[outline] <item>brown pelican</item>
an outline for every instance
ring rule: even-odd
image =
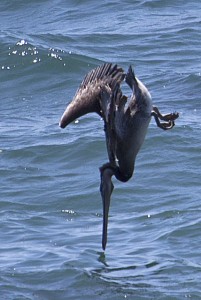
[[[103,207],[103,220],[102,247],[105,251],[107,240],[108,217],[110,202],[110,198],[114,187],[111,179],[113,175],[119,180],[123,182],[127,181],[132,177],[134,170],[135,160],[138,152],[144,141],[147,129],[152,115],[155,119],[157,126],[165,130],[171,129],[174,125],[174,120],[180,115],[177,113],[172,113],[163,115],[159,112],[158,108],[152,105],[151,95],[144,85],[135,75],[130,65],[127,74],[124,73],[123,69],[114,64],[106,63],[89,72],[84,79],[71,102],[67,107],[60,121],[60,127],[63,128],[73,121],[81,116],[91,112],[95,112],[103,118],[109,162],[100,167],[101,182],[100,187],[100,192],[102,197]],[[132,90],[132,94],[130,99],[122,94],[121,85],[124,80]]]

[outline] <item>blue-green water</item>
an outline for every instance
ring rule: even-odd
[[[2,0],[0,4],[0,88],[1,92],[0,107],[0,287],[1,299],[118,299],[201,299],[201,190],[200,186],[201,144],[201,106],[201,4],[199,0],[189,1],[163,0],[115,1],[80,1],[54,0],[12,1]],[[58,123],[66,105],[70,101],[86,72],[104,62],[117,63],[126,69],[131,63],[134,68],[136,75],[145,83],[151,92],[154,104],[163,112],[180,111],[180,117],[171,131],[165,132],[156,127],[155,122],[151,122],[145,142],[138,156],[134,176],[127,184],[114,180],[115,189],[113,193],[109,221],[108,244],[105,254],[101,250],[102,206],[99,190],[99,168],[107,159],[102,119],[95,115],[88,115],[63,130],[59,128]]]

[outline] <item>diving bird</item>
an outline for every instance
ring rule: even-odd
[[[107,243],[107,236],[108,218],[111,195],[114,187],[112,181],[112,176],[123,182],[127,182],[133,175],[136,157],[142,145],[152,116],[155,118],[157,126],[164,130],[171,129],[174,125],[174,121],[178,118],[179,114],[175,112],[170,114],[162,115],[157,107],[152,105],[152,101],[150,93],[143,83],[136,77],[131,65],[126,74],[122,68],[115,64],[106,63],[90,71],[85,77],[77,91],[73,99],[67,107],[62,116],[59,124],[61,128],[65,128],[70,123],[76,119],[88,113],[95,112],[104,120],[104,128],[105,132],[107,149],[109,161],[100,167],[100,174],[101,180],[100,187],[100,191],[102,199],[103,209],[102,247],[104,251]],[[132,91],[131,98],[125,96],[122,92],[121,86],[124,81]]]

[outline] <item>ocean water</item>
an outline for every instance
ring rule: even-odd
[[[199,0],[188,1],[180,0],[96,1],[44,0],[12,1],[2,0],[0,4],[0,88],[1,92],[0,107],[0,287],[1,299],[77,299],[108,299],[112,300],[127,299],[201,299],[201,190],[200,186],[201,146],[200,132],[201,128],[201,4]],[[121,183],[114,179],[115,189],[113,193],[109,219],[108,244],[105,253],[101,250],[102,206],[99,190],[99,167],[107,161],[103,124],[99,117],[93,114],[81,118],[63,130],[58,126],[61,115],[86,73],[104,62],[117,63],[126,69],[131,63],[136,74],[146,85],[152,94],[153,102],[163,113],[178,111],[180,116],[172,130],[165,132],[156,127],[155,120],[151,121],[145,142],[137,158],[134,176],[128,183]]]

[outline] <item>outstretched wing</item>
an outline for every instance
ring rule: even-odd
[[[83,81],[77,91],[73,99],[67,107],[61,119],[60,123],[60,127],[64,128],[71,122],[77,118],[91,112],[95,112],[102,116],[100,103],[101,91],[104,86],[106,86],[112,91],[117,83],[121,83],[125,76],[123,69],[117,66],[110,63],[106,63],[89,72],[85,77]]]

